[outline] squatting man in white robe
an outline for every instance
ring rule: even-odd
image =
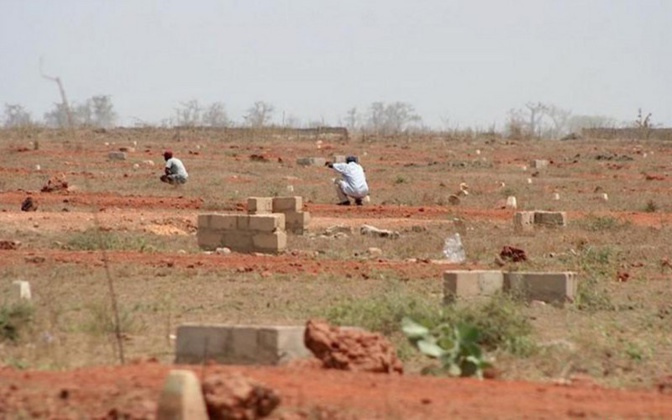
[[[333,169],[341,175],[341,178],[334,179],[334,182],[339,200],[338,205],[349,206],[351,203],[350,198],[354,199],[356,205],[361,206],[364,198],[368,197],[369,191],[363,167],[358,162],[357,156],[348,156],[345,163],[334,163],[328,162],[324,165]]]
[[[172,151],[166,150],[163,155],[166,162],[165,166],[164,173],[160,178],[161,181],[173,185],[186,183],[188,178],[188,174],[185,167],[183,163],[180,159],[173,157]]]

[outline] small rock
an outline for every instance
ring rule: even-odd
[[[215,253],[218,255],[228,255],[232,253],[231,249],[227,247],[219,247],[221,248],[216,248]]]
[[[367,251],[367,254],[371,256],[381,256],[383,253],[381,249],[379,248],[374,247],[370,247]]]

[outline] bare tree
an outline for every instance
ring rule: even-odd
[[[43,117],[45,125],[49,127],[58,128],[65,128],[67,127],[74,128],[75,126],[74,116],[72,114],[67,104],[61,103],[55,103],[50,111],[46,112]]]
[[[93,116],[93,124],[98,127],[105,128],[109,128],[113,127],[118,116],[114,110],[110,95],[95,95],[90,99],[89,103]]]
[[[56,83],[59,89],[60,95],[62,101],[60,105],[61,113],[62,111],[65,115],[67,125],[70,129],[74,129],[75,125],[74,124],[73,117],[62,82],[61,83],[60,77],[49,76],[44,73],[42,69],[42,61],[40,58],[40,72],[43,78],[50,80]],[[66,127],[66,124],[59,124],[58,127]]]
[[[359,124],[359,117],[358,112],[356,106],[348,110],[344,119],[344,124],[349,131],[357,131]]]
[[[4,111],[4,127],[9,128],[25,127],[33,124],[32,118],[29,112],[25,110],[24,106],[17,104],[5,104]]]
[[[191,100],[189,101],[180,103],[180,107],[175,109],[176,115],[175,121],[178,126],[191,127],[197,126],[201,125],[202,112],[202,108],[197,100]]]
[[[246,114],[244,117],[245,121],[248,126],[258,128],[263,127],[269,124],[272,118],[273,113],[275,109],[273,105],[266,102],[261,101],[257,101],[248,109]]]
[[[220,102],[215,102],[210,105],[207,109],[203,115],[202,120],[203,125],[213,127],[226,127],[230,125],[230,122],[226,112],[224,104]]]
[[[395,102],[390,104],[386,104],[382,102],[375,102],[370,105],[367,126],[368,129],[378,134],[396,134],[407,130],[413,124],[420,124],[421,120],[420,116],[416,114],[413,106],[407,103],[401,102]]]

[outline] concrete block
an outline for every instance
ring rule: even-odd
[[[285,230],[292,233],[301,235],[306,231],[309,225],[310,221],[310,212],[286,212],[285,215]]]
[[[199,214],[197,220],[197,225],[198,229],[208,229],[210,226],[210,222],[211,214]]]
[[[206,420],[209,418],[200,383],[194,372],[187,370],[170,370],[159,399],[156,416],[157,420]]]
[[[200,364],[208,360],[213,360],[225,364],[246,364],[277,365],[294,359],[311,356],[309,350],[305,348],[303,338],[305,330],[305,326],[237,326],[218,324],[184,324],[178,327],[176,346],[176,363]]]
[[[213,250],[223,245],[223,238],[221,233],[208,229],[200,229],[199,227],[197,234],[197,243],[200,248],[205,249]]]
[[[250,215],[249,220],[248,228],[250,231],[271,233],[272,232],[285,230],[285,214],[281,213],[270,214]]]
[[[539,226],[558,227],[563,227],[567,225],[567,217],[566,212],[548,211],[534,211],[534,224]]]
[[[272,207],[272,201],[273,201],[271,197],[249,197],[247,204],[247,212],[250,214],[269,214],[273,212]]]
[[[240,215],[226,214],[214,214],[210,216],[210,228],[214,230],[233,230],[237,229],[237,220]]]
[[[301,158],[297,159],[297,164],[303,166],[324,166],[326,163],[326,158],[316,157],[310,157],[308,158]]]
[[[236,229],[241,231],[245,231],[249,230],[250,216],[251,215],[237,215],[237,222]],[[271,213],[266,213],[269,214]]]
[[[277,253],[285,250],[287,246],[287,234],[283,231],[277,231],[272,233],[258,233],[253,236],[253,246],[256,251],[265,252]]]
[[[108,152],[108,159],[113,160],[126,160],[127,155],[126,154],[125,152],[118,151]]]
[[[578,285],[578,278],[575,272],[512,272],[510,273],[504,273],[504,290],[514,293],[519,293],[530,300],[536,300],[559,303],[573,302],[576,297]]]
[[[332,162],[335,163],[345,163],[346,161],[346,156],[344,155],[333,155]]]
[[[287,326],[276,326],[274,327],[265,327],[260,329],[258,335],[258,344],[259,354],[263,360],[270,360],[277,364],[281,364],[296,359],[313,355],[304,345],[304,339],[305,327]]]
[[[221,243],[219,246],[227,247],[236,252],[253,252],[253,248],[252,232],[246,231],[234,230],[236,231],[225,231],[221,233]]]
[[[513,221],[514,227],[514,231],[519,232],[526,232],[533,231],[534,227],[535,214],[531,211],[524,211],[520,212],[515,212]]]
[[[276,197],[272,199],[272,212],[274,213],[297,212],[301,211],[303,207],[302,196],[294,196],[292,197]]]
[[[531,168],[540,169],[544,169],[548,167],[549,163],[549,161],[544,159],[535,159],[537,160],[533,160],[529,163]]]
[[[443,276],[444,282],[444,303],[449,303],[459,298],[472,298],[484,296],[491,296],[498,292],[503,290],[504,281],[502,271],[480,270],[475,271],[457,270],[445,271]]]

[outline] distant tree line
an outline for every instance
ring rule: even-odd
[[[522,107],[510,110],[503,132],[507,137],[522,138],[558,139],[571,133],[578,133],[584,128],[615,128],[619,126],[652,127],[651,114],[643,116],[640,109],[636,122],[620,124],[613,118],[591,115],[572,115],[571,111],[551,104],[529,102]],[[295,116],[282,114],[281,122],[276,121],[276,110],[273,104],[263,101],[256,101],[246,110],[240,125],[235,124],[229,117],[223,102],[202,104],[196,99],[178,103],[172,116],[161,121],[160,125],[164,127],[224,127],[241,126],[255,128],[271,127],[314,128],[327,125],[322,121],[311,121],[304,123]],[[21,104],[5,104],[1,122],[4,127],[9,128],[32,126],[43,126],[55,128],[68,128],[68,112],[75,127],[91,127],[110,128],[116,125],[118,118],[110,95],[95,95],[81,103],[73,103],[69,106],[57,102],[38,122]],[[384,135],[436,131],[424,125],[421,117],[410,103],[377,101],[361,112],[355,107],[348,109],[338,124],[344,126],[350,131],[378,135]],[[136,125],[152,126],[139,120]]]

